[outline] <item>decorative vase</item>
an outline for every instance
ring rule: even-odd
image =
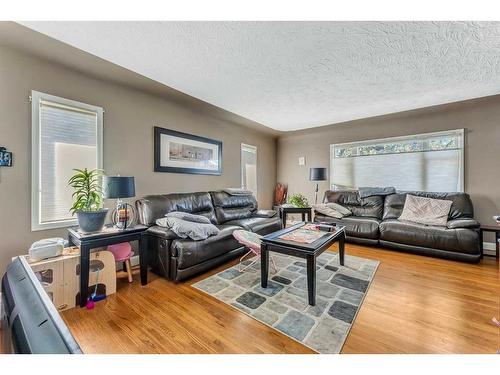
[[[108,212],[108,208],[104,208],[97,211],[76,211],[79,226],[82,232],[87,233],[99,232],[103,229],[106,218]]]

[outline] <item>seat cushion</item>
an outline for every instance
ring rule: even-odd
[[[263,235],[268,234],[281,229],[281,219],[278,217],[267,218],[261,217],[251,217],[247,218],[232,220],[227,222],[224,224],[232,225],[236,225],[246,230]]]
[[[190,239],[177,239],[173,240],[171,246],[172,256],[177,257],[177,264],[179,269],[184,269],[222,255],[241,246],[232,235],[233,231],[242,228],[234,225],[217,225],[220,231],[217,235],[209,237],[206,240],[194,241]]]
[[[479,251],[479,236],[477,232],[473,230],[464,228],[448,229],[446,227],[432,226],[408,222],[403,222],[393,219],[389,219],[380,223],[380,239],[391,242],[437,249],[472,254],[477,254]]]
[[[364,217],[350,216],[339,219],[322,215],[316,215],[314,222],[323,222],[340,224],[345,226],[346,235],[350,237],[354,237],[378,240],[379,238],[379,226],[380,220],[374,218],[368,217]]]

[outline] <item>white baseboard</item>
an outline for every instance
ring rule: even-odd
[[[490,255],[495,256],[496,254],[496,247],[494,242],[483,242],[483,247],[485,256],[486,255]]]
[[[130,258],[131,264],[132,267],[137,266],[140,264],[139,260],[139,256],[137,255],[135,255]],[[122,264],[122,262],[117,262],[116,265],[116,270],[117,270],[121,271],[123,267]]]

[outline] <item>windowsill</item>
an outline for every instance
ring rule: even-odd
[[[38,231],[54,229],[62,228],[66,228],[78,225],[78,223],[77,219],[70,219],[72,220],[67,220],[54,222],[40,223],[32,223],[31,227],[31,231]]]

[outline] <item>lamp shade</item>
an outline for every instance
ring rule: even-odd
[[[310,168],[310,178],[308,178],[312,181],[323,181],[327,180],[327,169],[325,168]]]
[[[111,199],[126,198],[135,197],[135,188],[134,177],[114,176],[105,176],[103,180],[103,188],[104,198]]]

